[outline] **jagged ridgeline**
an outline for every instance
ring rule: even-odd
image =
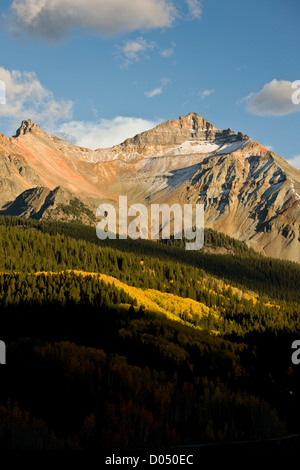
[[[299,224],[300,210],[300,172],[282,158],[241,132],[236,133],[231,129],[221,130],[195,112],[168,121],[110,148],[93,150],[75,146],[45,132],[35,123],[30,120],[22,122],[14,137],[8,138],[0,133],[0,214],[34,218],[40,220],[76,221],[93,225],[96,208],[105,201],[116,205],[118,197],[126,195],[129,204],[141,203],[147,206],[154,204],[203,204],[205,212],[205,225],[226,234],[271,257],[300,262]]]

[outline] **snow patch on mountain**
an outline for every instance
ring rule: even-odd
[[[238,141],[230,143],[226,143],[223,145],[222,145],[217,154],[219,155],[231,153],[244,148],[251,142],[251,139],[247,139],[247,140]]]

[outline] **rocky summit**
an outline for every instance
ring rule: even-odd
[[[82,222],[91,223],[96,207],[105,200],[117,201],[119,195],[127,195],[129,203],[142,202],[146,204],[157,203],[203,203],[205,208],[205,225],[243,241],[253,248],[266,255],[300,262],[299,242],[300,238],[300,171],[294,168],[285,160],[242,133],[235,133],[232,129],[220,130],[195,112],[166,122],[150,130],[137,135],[112,148],[92,150],[74,146],[56,137],[47,134],[31,120],[23,121],[13,138],[8,138],[0,133],[0,195],[1,213],[42,219],[55,218],[69,220],[73,213],[65,208],[70,205],[82,210],[85,215]]]

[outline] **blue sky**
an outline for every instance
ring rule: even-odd
[[[0,132],[11,136],[23,119],[31,118],[47,131],[58,135],[76,144],[93,148],[110,146],[166,120],[194,111],[206,118],[221,129],[231,128],[236,131],[241,131],[290,161],[300,169],[300,104],[291,103],[292,94],[300,99],[300,86],[293,90],[291,84],[300,78],[299,41],[300,15],[300,2],[292,0],[201,0],[0,0],[1,26],[1,46],[0,79],[6,88],[6,104],[0,104]]]

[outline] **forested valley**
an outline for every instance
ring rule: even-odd
[[[300,322],[299,288],[300,268],[299,264],[263,257],[236,240],[208,229],[205,233],[205,247],[211,251],[186,252],[183,241],[156,242],[121,240],[98,241],[94,228],[74,223],[45,222],[13,217],[0,217],[0,284],[1,338],[7,345],[7,365],[1,368],[0,409],[0,445],[3,449],[66,450],[112,450],[274,438],[299,433],[300,388],[298,367],[291,362],[291,343],[299,338]],[[220,255],[219,248],[228,252]]]

